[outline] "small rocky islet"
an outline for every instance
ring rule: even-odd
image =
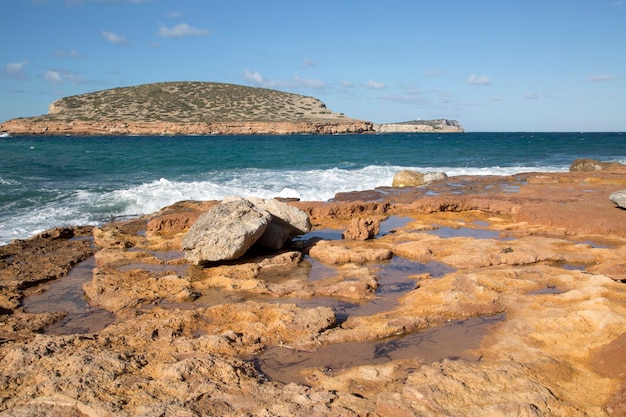
[[[381,125],[348,117],[342,113],[332,112],[318,98],[268,89],[216,82],[160,82],[128,87],[121,87],[61,98],[49,105],[48,114],[38,116],[16,118],[0,123],[0,132],[7,135],[257,135],[312,134],[345,134],[407,132],[464,132],[462,126],[455,120],[438,119],[434,120],[419,120]]]
[[[0,415],[147,416],[253,415],[266,416],[430,416],[453,415],[494,416],[622,416],[626,411],[626,211],[609,197],[626,188],[626,167],[580,160],[567,172],[475,177],[433,175],[430,183],[411,185],[406,178],[423,180],[424,175],[403,175],[399,186],[337,195],[331,202],[232,199],[224,201],[183,201],[146,216],[94,227],[60,228],[0,248]],[[192,231],[233,242],[243,235],[253,236],[241,248],[195,258]],[[255,226],[242,227],[219,210],[236,207],[254,217]],[[56,286],[73,281],[81,296],[76,309],[66,308],[68,290]],[[275,240],[262,238],[272,225]]]

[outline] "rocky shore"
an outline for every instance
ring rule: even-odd
[[[279,250],[253,248],[237,259],[199,263],[187,260],[182,242],[198,217],[221,202],[184,201],[145,217],[105,225],[57,229],[0,248],[0,416],[52,415],[77,416],[316,416],[624,416],[626,407],[626,212],[608,197],[626,188],[626,173],[621,165],[590,169],[561,173],[533,173],[504,177],[444,177],[423,186],[386,187],[370,191],[338,194],[332,202],[285,202],[307,215],[313,230],[289,241]]]

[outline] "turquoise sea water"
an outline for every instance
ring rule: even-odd
[[[566,171],[574,159],[585,157],[606,161],[626,162],[626,133],[464,133],[460,134],[426,134],[246,136],[130,137],[37,137],[29,136],[0,138],[0,245],[16,238],[24,238],[52,227],[75,224],[99,224],[119,217],[146,214],[183,199],[211,200],[228,196],[293,197],[305,200],[330,200],[338,192],[355,191],[390,185],[394,174],[400,170],[443,171],[450,175],[504,175],[532,171]]]

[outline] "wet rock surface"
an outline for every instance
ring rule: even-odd
[[[289,202],[308,215],[314,230],[287,242],[281,250],[254,248],[238,259],[197,265],[184,257],[183,240],[190,227],[217,202],[182,202],[152,215],[91,229],[59,229],[0,248],[0,415],[153,416],[247,415],[286,416],[394,416],[489,415],[620,416],[626,408],[626,266],[626,213],[609,200],[611,193],[626,188],[624,173],[606,170],[550,174],[536,173],[505,177],[453,177],[422,187],[387,188],[339,195],[331,202]],[[361,218],[379,224],[379,231],[365,233]],[[341,239],[345,229],[369,240]],[[68,316],[80,317],[80,326],[63,325]],[[57,290],[55,283],[69,283]]]

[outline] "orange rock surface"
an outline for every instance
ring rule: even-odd
[[[270,134],[336,134],[359,133],[374,133],[371,122],[351,120],[346,122],[336,121],[304,122],[220,122],[198,123],[149,122],[105,121],[35,121],[27,119],[13,119],[0,124],[0,131],[7,132],[12,135],[167,135],[213,135]]]
[[[436,416],[622,416],[626,410],[626,213],[607,198],[612,192],[626,188],[626,176],[619,170],[563,173],[534,173],[505,177],[453,177],[422,187],[386,188],[338,195],[332,202],[289,202],[307,212],[315,229],[281,252],[253,251],[240,260],[203,266],[188,265],[180,248],[183,235],[196,218],[216,202],[183,202],[142,218],[94,228],[95,262],[82,285],[91,315],[103,308],[107,314],[80,322],[85,328],[57,325],[64,314],[52,305],[42,312],[29,308],[34,298],[53,293],[56,281],[41,284],[40,272],[61,267],[53,279],[71,270],[69,264],[89,256],[90,246],[76,245],[78,233],[51,233],[0,248],[0,358],[0,415],[119,415]],[[379,221],[380,233],[370,240],[357,241],[340,239],[358,218]],[[292,362],[270,367],[283,356]],[[48,250],[65,255],[41,257]]]

